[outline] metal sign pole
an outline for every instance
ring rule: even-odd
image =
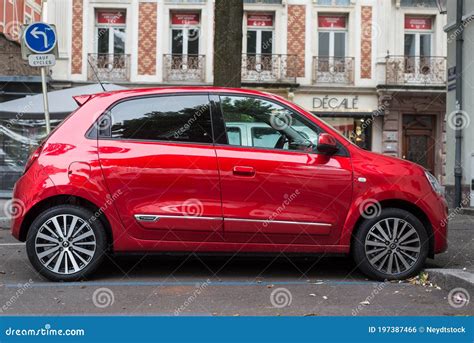
[[[45,67],[41,67],[41,75],[42,87],[43,97],[44,111],[46,126],[46,133],[49,134],[51,130],[50,123],[49,106],[47,94],[46,73],[46,69]]]

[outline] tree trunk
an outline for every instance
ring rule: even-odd
[[[241,86],[242,43],[243,2],[243,0],[215,0],[214,57],[214,86],[237,87]]]

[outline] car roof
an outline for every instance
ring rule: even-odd
[[[137,96],[159,94],[182,93],[198,92],[217,93],[236,93],[240,94],[264,96],[268,97],[281,98],[273,94],[260,91],[242,88],[212,87],[214,86],[191,86],[181,87],[175,86],[177,87],[165,87],[143,88],[137,88],[120,90],[98,93],[93,95],[95,98],[100,97],[104,97],[108,96],[113,95],[125,98],[132,96]]]

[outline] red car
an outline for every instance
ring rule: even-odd
[[[445,251],[447,244],[447,206],[436,178],[414,163],[360,149],[314,115],[278,96],[250,90],[218,88],[181,87],[121,91],[76,97],[79,106],[41,145],[30,157],[23,175],[16,183],[13,200],[19,210],[12,222],[12,235],[21,241],[25,241],[29,260],[41,274],[52,280],[75,280],[89,275],[109,252],[207,252],[330,253],[351,254],[360,270],[374,279],[401,279],[418,274],[427,257]]]

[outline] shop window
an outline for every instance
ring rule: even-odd
[[[372,128],[373,118],[369,117],[358,118],[350,117],[324,117],[323,120],[329,124],[350,140],[355,144],[360,147],[367,150],[371,150],[372,132]]]

